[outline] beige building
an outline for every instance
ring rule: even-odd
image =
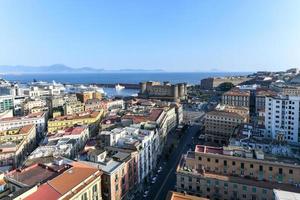
[[[76,95],[79,100],[83,103],[84,103],[88,100],[93,99],[100,99],[101,101],[102,97],[102,94],[98,91],[83,91],[85,92],[77,93]]]
[[[300,87],[293,86],[290,86],[282,88],[282,91],[283,95],[296,96],[300,96]]]
[[[14,167],[18,167],[29,153],[31,153],[31,152],[36,145],[36,130],[34,125],[28,125],[18,128],[14,128],[3,131],[0,132],[0,167],[7,166]]]
[[[241,90],[238,88],[234,88],[229,91],[224,93],[222,96],[222,104],[231,106],[246,107],[250,108],[250,91],[248,90]]]
[[[239,126],[247,121],[247,118],[244,117],[234,112],[218,111],[211,111],[206,114],[204,123],[205,131],[205,137],[206,141],[214,142],[218,143],[223,144],[227,143],[230,137],[238,132]]]
[[[299,191],[296,185],[300,183],[300,165],[293,160],[285,159],[284,163],[276,158],[265,155],[261,152],[242,148],[220,147],[213,147],[197,145],[194,152],[189,152],[184,156],[177,168],[177,182],[176,187],[179,192],[187,192],[191,194],[213,199],[246,199],[268,200],[274,198],[273,189],[277,189],[294,192]]]
[[[72,115],[78,113],[80,113],[84,111],[84,103],[82,103],[79,101],[72,101],[70,102],[66,102],[64,105],[64,115]]]
[[[229,82],[233,84],[233,85],[237,85],[249,80],[250,80],[250,78],[244,77],[209,77],[211,78],[206,78],[201,80],[201,88],[207,90],[211,90],[217,87],[221,84],[227,82]]]

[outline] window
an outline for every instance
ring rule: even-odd
[[[279,168],[279,174],[282,174],[283,171],[282,168]]]
[[[243,191],[247,191],[247,186],[243,186],[242,189],[243,187]]]
[[[215,163],[218,163],[220,161],[217,159],[215,159]]]
[[[199,160],[201,161],[202,159],[203,158],[199,156],[198,159]]]
[[[227,166],[227,160],[222,161],[224,162],[224,166]]]
[[[88,198],[87,197],[87,193],[86,192],[81,196],[81,200],[87,200]]]
[[[207,162],[210,162],[210,158],[207,158]]]
[[[289,174],[293,174],[293,170],[291,169],[289,169]]]
[[[271,167],[269,167],[269,171],[272,171],[274,169]]]
[[[94,200],[98,200],[97,186],[97,184],[95,184],[92,188],[93,193],[92,198]]]
[[[241,168],[244,169],[244,163],[241,163]]]
[[[263,171],[263,166],[261,164],[259,167],[259,171]]]
[[[235,161],[232,161],[232,165],[235,166]]]
[[[253,164],[250,164],[250,168],[253,168]]]
[[[256,187],[253,187],[252,190],[253,193],[256,193]]]
[[[267,194],[267,190],[265,189],[263,189],[262,192],[263,194]]]

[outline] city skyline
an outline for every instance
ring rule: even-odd
[[[0,2],[0,25],[2,30],[0,34],[0,41],[2,45],[0,49],[0,65],[12,65],[46,66],[56,63],[60,63],[73,67],[89,67],[109,70],[130,69],[143,69],[147,70],[160,69],[170,72],[234,71],[279,70],[300,66],[300,59],[297,55],[300,49],[300,41],[298,37],[300,30],[299,14],[300,2],[296,1],[236,1],[232,0],[227,2],[211,1],[163,1],[165,2],[155,1],[148,2],[144,1],[118,2],[81,2],[65,1],[58,4],[51,1],[36,2],[4,1]]]

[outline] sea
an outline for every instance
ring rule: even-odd
[[[157,73],[92,73],[76,74],[78,73],[70,74],[9,74],[4,74],[0,75],[0,77],[10,81],[18,82],[22,84],[29,83],[35,80],[38,81],[43,81],[50,82],[54,81],[58,83],[69,84],[93,84],[97,83],[106,84],[112,84],[125,83],[138,84],[139,82],[150,81],[160,81],[158,82],[168,81],[171,83],[176,83],[185,82],[190,85],[200,84],[201,79],[212,77],[237,76],[250,74],[252,72],[197,72],[193,73],[175,72],[171,73],[167,72],[161,72]],[[126,89],[118,91],[113,88],[103,88],[108,96],[127,96],[136,95],[138,92],[138,90],[130,89]]]

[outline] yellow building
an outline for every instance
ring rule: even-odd
[[[72,127],[75,125],[98,125],[99,122],[104,114],[104,112],[102,109],[101,111],[85,112],[75,114],[56,117],[52,119],[48,120],[48,132],[53,132],[59,130],[61,130],[67,128]]]
[[[0,167],[5,166],[19,166],[25,158],[26,154],[30,153],[35,145],[36,139],[36,132],[35,125],[31,124],[33,125],[28,125],[18,128],[9,129],[5,131],[1,131],[0,134]]]

